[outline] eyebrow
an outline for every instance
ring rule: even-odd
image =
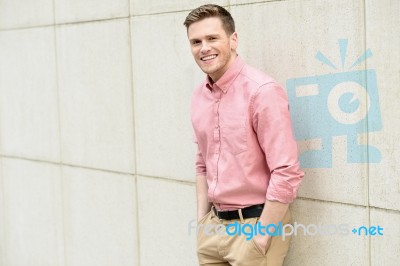
[[[211,35],[206,35],[205,38],[214,37],[218,37],[221,35],[219,34],[209,34]],[[193,38],[188,40],[191,42],[200,40],[197,38]]]

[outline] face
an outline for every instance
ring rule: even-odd
[[[233,62],[236,57],[237,39],[237,34],[236,32],[228,36],[223,27],[221,19],[217,17],[212,17],[201,20],[190,25],[188,29],[188,38],[190,43],[193,56],[198,66],[216,82],[226,71]]]

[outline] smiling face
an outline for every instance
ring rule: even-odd
[[[209,75],[215,83],[222,76],[233,62],[237,55],[236,53],[237,43],[237,33],[235,32],[228,36],[222,25],[221,19],[217,17],[209,17],[196,22],[190,25],[187,31],[192,53],[196,62],[203,72]]]

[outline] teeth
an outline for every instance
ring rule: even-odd
[[[212,59],[216,58],[216,55],[209,55],[211,56],[207,56],[200,59],[203,60],[203,61]]]

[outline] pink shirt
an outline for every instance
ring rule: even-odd
[[[219,80],[214,85],[209,77],[193,92],[191,115],[195,136],[195,141],[198,145],[198,151],[196,157],[196,174],[206,176],[208,185],[208,199],[220,210],[232,210],[263,203],[267,200],[289,203],[295,199],[303,174],[299,167],[297,147],[293,134],[287,98],[285,91],[276,81],[262,72],[244,63],[239,56]]]

